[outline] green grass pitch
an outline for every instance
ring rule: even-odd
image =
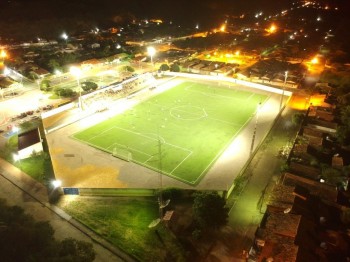
[[[162,173],[192,185],[197,184],[204,175],[233,139],[255,114],[258,104],[266,101],[269,96],[234,88],[221,87],[214,84],[206,84],[188,81],[180,84],[156,96],[151,97],[125,112],[78,133],[74,134],[74,138],[95,147],[121,158],[127,159],[146,167],[157,171],[161,170]]]

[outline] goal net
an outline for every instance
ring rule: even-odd
[[[113,155],[115,157],[128,161],[132,161],[132,154],[131,152],[127,147],[123,148],[118,147],[114,147],[113,150],[112,156]]]

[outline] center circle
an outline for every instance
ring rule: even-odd
[[[170,115],[175,118],[177,119],[186,120],[199,120],[208,116],[204,109],[199,107],[187,105],[182,105],[184,106],[179,106],[173,107],[170,111]]]

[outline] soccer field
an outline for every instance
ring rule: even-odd
[[[229,144],[255,114],[258,104],[263,103],[268,99],[267,95],[253,93],[236,87],[227,88],[218,86],[213,83],[207,84],[187,81],[180,84],[160,94],[140,103],[131,109],[124,112],[94,126],[73,135],[74,138],[123,159],[131,161],[192,185],[197,184]]]

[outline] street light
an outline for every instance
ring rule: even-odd
[[[7,54],[5,50],[3,49],[2,48],[0,52],[0,56],[2,60],[2,63],[7,56]]]
[[[65,32],[60,36],[66,41],[66,45],[67,44],[68,36]]]
[[[147,48],[147,52],[151,59],[151,63],[153,66],[153,56],[155,55],[156,51],[154,47],[151,46]]]
[[[78,88],[79,92],[78,104],[80,109],[82,109],[81,91],[80,82],[80,77],[82,74],[82,72],[80,68],[76,67],[74,67],[74,66],[70,68],[70,73],[74,76],[76,77],[77,81]]]
[[[54,188],[55,189],[61,186],[62,184],[63,183],[59,180],[54,180],[53,179],[52,184]]]
[[[16,163],[18,161],[20,165],[21,163],[21,159],[19,155],[20,154],[13,154],[13,158]]]
[[[260,101],[257,107],[256,118],[254,129],[254,132],[253,133],[251,146],[250,151],[250,156],[251,156],[253,152],[255,139],[256,135],[256,133],[258,122],[259,114],[261,107],[261,103]]]
[[[288,71],[285,71],[284,78],[284,82],[283,86],[282,91],[280,102],[280,106],[279,108],[281,111],[283,100],[284,95],[286,84],[286,83],[288,75]]]

